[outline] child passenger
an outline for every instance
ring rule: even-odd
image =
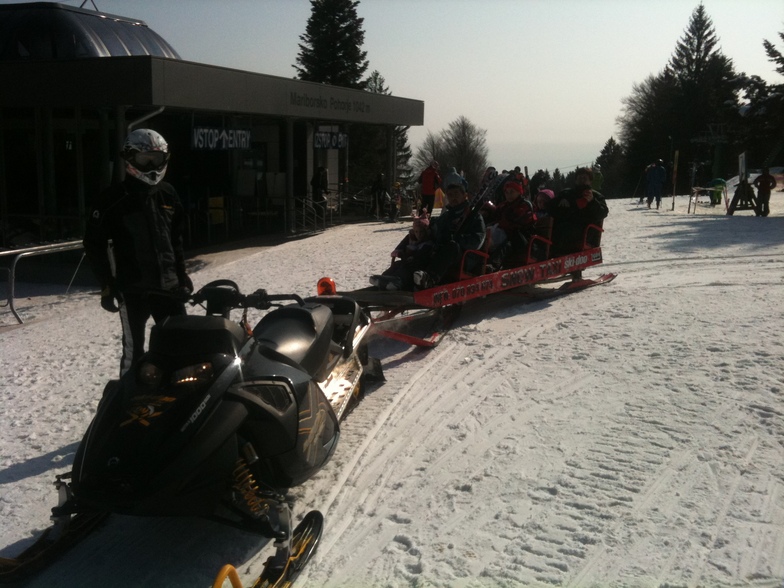
[[[549,216],[548,208],[550,202],[555,196],[553,191],[549,189],[540,189],[534,199],[534,210],[537,220]]]
[[[397,290],[410,291],[414,289],[413,275],[415,271],[421,270],[427,265],[432,253],[433,243],[430,231],[430,221],[427,213],[423,212],[421,216],[413,218],[413,227],[406,236],[391,253],[392,265],[380,275],[374,275],[370,277],[370,283],[380,289],[387,290]]]
[[[531,203],[523,197],[523,187],[521,183],[514,181],[507,181],[504,186],[504,201],[493,210],[490,217],[491,243],[490,247],[491,261],[494,265],[500,265],[506,255],[510,253],[519,253],[526,247],[536,218]]]

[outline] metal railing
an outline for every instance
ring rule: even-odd
[[[8,306],[19,324],[23,324],[23,320],[16,310],[14,301],[15,293],[15,288],[16,268],[19,261],[23,258],[61,252],[81,249],[83,248],[82,241],[80,240],[27,247],[27,248],[4,250],[0,251],[0,257],[7,256],[14,256],[12,263],[10,268],[0,268],[8,273],[8,292],[7,303],[1,306]],[[84,257],[83,255],[66,290],[66,294],[70,288],[82,262]]]
[[[309,199],[308,198],[295,200],[296,212],[296,221],[295,232],[300,233],[305,233],[322,231],[326,229],[326,202],[316,203]]]

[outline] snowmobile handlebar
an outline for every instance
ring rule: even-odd
[[[243,297],[243,303],[239,307],[246,307],[264,310],[270,308],[274,302],[283,301],[295,301],[300,305],[304,305],[303,299],[299,296],[295,294],[268,294],[266,290],[262,289],[258,289],[253,293]]]
[[[305,304],[302,298],[295,294],[268,294],[265,289],[259,289],[252,293],[247,295],[242,294],[237,284],[231,280],[223,279],[210,282],[202,287],[190,297],[190,303],[194,305],[206,303],[208,314],[224,314],[232,309],[247,308],[253,308],[265,310],[271,307],[275,302],[286,301],[294,301],[301,305]]]

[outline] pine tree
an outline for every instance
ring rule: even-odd
[[[747,160],[752,167],[771,166],[784,148],[784,84],[769,84],[757,75],[743,77],[743,94],[746,102],[741,110],[744,124],[742,128],[743,132],[738,141],[738,150],[747,152]],[[769,40],[763,40],[763,46],[769,59],[774,64],[776,73],[784,75],[784,55]],[[778,35],[784,42],[784,31]]]
[[[603,185],[601,190],[604,196],[609,197],[619,197],[622,195],[623,183],[623,176],[625,165],[625,159],[622,147],[613,137],[610,137],[605,144],[596,160],[596,164],[600,166],[603,177]]]
[[[409,127],[399,126],[394,129],[395,138],[395,142],[397,150],[396,155],[396,177],[402,186],[408,186],[414,182],[414,171],[411,165],[412,151],[408,137],[408,131]]]
[[[773,62],[776,66],[776,70],[779,74],[784,75],[784,54],[780,51],[769,41],[766,39],[762,42],[769,60]],[[784,31],[778,33],[779,38],[784,42]]]
[[[716,49],[718,42],[711,19],[707,14],[704,5],[700,4],[693,12],[684,36],[679,40],[667,66],[676,76],[679,82],[683,84],[697,84],[707,81],[709,71],[716,60],[729,61],[726,57],[721,56]]]
[[[723,147],[730,139],[729,134],[738,121],[737,77],[731,59],[722,54],[718,47],[718,39],[704,6],[700,4],[694,11],[684,37],[678,43],[667,69],[674,77],[678,90],[671,106],[676,116],[668,128],[661,130],[660,144],[664,143],[667,136],[672,136],[674,144],[679,148],[682,163],[705,161],[711,162],[710,171],[705,174],[714,177],[725,175],[725,170],[735,165],[736,155]]]
[[[718,50],[718,39],[704,6],[700,4],[692,13],[688,26],[663,71],[634,86],[632,95],[623,100],[624,112],[618,120],[621,130],[619,134],[627,159],[625,188],[633,187],[645,166],[657,159],[669,160],[672,151],[680,150],[679,167],[707,161],[713,164],[710,176],[723,174],[736,159],[729,149],[722,149],[732,128],[736,127],[739,119],[737,91],[739,87],[731,60]],[[679,178],[687,181],[689,174],[679,174]]]
[[[362,27],[364,20],[357,15],[358,0],[311,0],[312,12],[307,24],[305,34],[300,36],[299,53],[294,67],[300,80],[316,82],[351,88],[364,89],[365,82],[362,77],[368,67],[367,52],[362,50],[365,34]]]

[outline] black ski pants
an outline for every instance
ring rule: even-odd
[[[122,327],[122,356],[120,370],[121,377],[134,366],[144,352],[144,347],[147,321],[151,316],[157,325],[169,316],[186,315],[185,303],[164,295],[150,295],[143,291],[122,292],[123,301],[120,305],[120,315]]]
[[[427,214],[431,216],[433,211],[435,200],[435,194],[428,195],[422,194],[421,197],[421,203],[420,210],[426,210]]]

